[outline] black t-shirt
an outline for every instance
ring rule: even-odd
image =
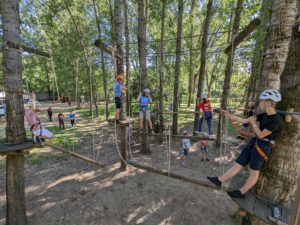
[[[247,118],[253,116],[254,114],[254,109],[251,108],[247,110]]]
[[[271,140],[275,140],[278,135],[280,131],[283,124],[283,120],[281,116],[279,114],[267,115],[266,113],[262,113],[262,114],[257,115],[257,120],[260,124],[259,127],[262,132],[265,129],[271,131],[272,133],[264,138]]]

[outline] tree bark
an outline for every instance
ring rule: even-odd
[[[165,27],[166,7],[166,0],[163,0],[162,4],[161,25],[160,43],[159,56],[159,66],[160,82],[160,86],[159,90],[160,90],[159,109],[159,133],[163,133],[164,129],[164,118],[163,114],[164,106],[164,97],[165,92],[164,85],[165,81],[164,74],[164,62],[163,55],[164,43]]]
[[[194,93],[192,92],[193,88],[194,75],[193,70],[193,42],[194,24],[194,12],[195,0],[192,0],[191,7],[191,15],[190,20],[191,25],[190,32],[190,43],[189,67],[189,78],[188,95],[188,105],[186,106],[190,107],[191,106],[191,102],[194,96]]]
[[[300,137],[299,120],[294,117],[291,123],[285,123],[279,138],[276,141],[276,146],[272,150],[270,159],[262,169],[259,181],[256,186],[259,195],[276,203],[282,204],[288,201],[294,194],[300,179],[300,158],[298,157],[300,154]],[[280,77],[280,91],[282,95],[282,101],[278,103],[277,108],[285,111],[289,108],[293,108],[295,112],[300,112],[300,63],[299,59],[300,55],[300,38],[293,37],[290,43],[289,51],[286,62],[282,73],[280,76],[279,69],[277,76]],[[256,218],[252,218],[250,224],[257,225],[265,225],[265,223]],[[269,87],[276,88],[278,85],[273,76],[271,80],[269,78],[270,84],[265,84]],[[293,5],[283,5],[284,8],[289,8],[294,7],[295,0]],[[294,12],[290,12],[290,16],[294,18],[295,16]],[[293,4],[290,0],[288,4]],[[279,11],[271,11],[275,13]],[[276,15],[272,15],[273,19]],[[270,75],[274,76],[274,72]],[[266,60],[264,63],[268,63]]]
[[[243,6],[243,4],[244,0],[237,0],[237,3],[234,14],[234,19],[233,23],[231,39],[232,51],[227,54],[227,62],[225,71],[225,75],[223,89],[222,95],[221,106],[222,109],[226,109],[230,91],[230,86],[232,71],[235,50],[233,41],[236,34],[239,29],[240,23],[241,13]],[[220,140],[222,135],[221,132],[222,128],[224,128],[224,122],[223,124],[220,122],[225,120],[222,120],[222,116],[220,113],[219,117],[218,124],[217,138],[216,145],[220,145]]]
[[[24,125],[23,89],[22,84],[22,72],[21,68],[22,64],[21,57],[21,52],[14,48],[3,48],[3,55],[2,68],[4,79],[4,85],[6,96],[7,113],[6,122],[6,142],[13,144],[18,144],[24,142],[26,139],[26,133]],[[21,153],[20,155],[8,155],[6,159],[7,172],[6,195],[7,200],[6,213],[6,219],[7,225],[27,225],[24,178],[24,157]],[[19,8],[19,0],[1,0],[0,2],[1,7],[0,9],[3,32],[2,45],[5,46],[6,41],[11,41],[19,45],[21,44],[20,31]]]
[[[123,47],[122,34],[122,15],[121,11],[122,7],[122,0],[115,0],[114,3],[114,19],[115,35],[115,39],[116,51],[121,57],[121,59],[117,59],[116,62],[117,70],[117,74],[125,73],[124,72],[123,51],[122,45]]]
[[[198,74],[199,74],[198,79],[198,86],[195,110],[196,111],[194,119],[194,130],[197,130],[198,126],[199,112],[199,108],[197,107],[197,103],[198,99],[200,99],[202,91],[203,91],[203,86],[206,69],[206,63],[208,40],[209,31],[210,23],[213,13],[213,0],[209,0],[207,5],[207,9],[205,21],[203,25],[203,30],[201,46],[200,66]]]
[[[265,46],[262,70],[262,76],[260,80],[259,91],[260,92],[265,89],[270,87],[276,89],[280,89],[280,75],[283,71],[286,60],[288,53],[292,32],[292,27],[294,24],[296,12],[296,0],[289,0],[285,1],[279,0],[273,0],[272,3],[271,15],[269,23],[267,38]]]
[[[181,56],[181,52],[182,32],[183,14],[184,6],[184,2],[183,0],[179,0],[178,7],[178,13],[177,30],[176,49],[176,53],[175,70],[174,81],[173,100],[173,112],[177,112],[178,112],[179,94],[179,82],[180,72]],[[178,115],[179,114],[175,113],[173,114],[172,129],[172,133],[177,135],[178,131]]]
[[[145,0],[139,0],[138,3],[138,44],[139,64],[140,86],[140,91],[141,93],[146,86],[147,88],[147,77],[146,50],[146,7]],[[141,152],[145,154],[150,153],[150,149],[147,136],[145,133],[147,132],[147,123],[146,119],[144,119],[142,140],[141,143]]]

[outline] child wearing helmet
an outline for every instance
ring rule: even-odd
[[[210,101],[206,98],[208,97],[207,93],[203,93],[201,97],[202,97],[202,100],[198,102],[197,107],[201,109],[203,113],[199,120],[198,127],[198,132],[202,132],[203,122],[205,120],[207,121],[208,131],[208,135],[213,135],[212,128],[212,109]]]
[[[244,185],[238,190],[227,192],[230,197],[235,198],[246,198],[245,193],[255,185],[258,179],[260,171],[264,163],[268,160],[272,147],[275,143],[275,141],[281,130],[283,123],[282,117],[276,112],[275,107],[277,102],[281,101],[281,95],[277,90],[269,89],[262,92],[259,97],[259,107],[264,113],[244,119],[234,115],[224,110],[220,111],[226,116],[235,121],[241,123],[251,123],[255,137],[251,138],[240,154],[231,168],[221,176],[217,177],[207,177],[211,182],[218,186],[221,186],[223,182],[235,176],[244,166],[249,165],[249,170],[250,174]]]
[[[124,76],[121,74],[119,74],[116,79],[116,81],[114,85],[115,104],[116,108],[115,116],[115,120],[117,124],[120,123],[120,115],[122,108],[123,96],[125,92],[126,89],[124,85],[123,86]]]
[[[146,120],[148,123],[150,130],[151,133],[154,134],[154,130],[153,130],[151,118],[149,110],[149,105],[152,101],[151,95],[150,94],[150,90],[147,88],[145,88],[142,93],[139,94],[138,99],[137,99],[140,105],[140,110],[139,114],[140,122],[140,132],[143,132],[143,124],[144,118],[145,116]]]

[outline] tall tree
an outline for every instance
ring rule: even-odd
[[[300,109],[300,63],[299,59],[300,55],[300,38],[293,37],[290,43],[288,51],[285,50],[285,46],[292,33],[293,20],[295,22],[295,10],[290,10],[296,8],[297,3],[299,9],[300,2],[296,0],[286,1],[275,0],[273,3],[270,24],[270,30],[275,26],[284,28],[273,32],[268,32],[268,40],[272,42],[266,45],[266,49],[267,55],[272,54],[280,54],[271,50],[268,51],[269,46],[277,46],[282,50],[279,58],[273,60],[266,56],[263,63],[263,67],[273,70],[266,74],[266,69],[263,70],[263,79],[268,80],[264,84],[264,88],[278,88],[278,76],[280,79],[280,91],[282,95],[282,101],[278,103],[277,108],[283,110],[291,108],[298,112]],[[300,158],[295,156],[300,155],[300,137],[299,120],[293,115],[292,123],[285,123],[280,136],[276,141],[276,145],[272,150],[270,159],[266,164],[261,172],[260,178],[256,187],[259,195],[278,204],[286,203],[294,194],[297,187],[297,184],[300,180]],[[250,225],[265,225],[267,224],[255,217],[251,217]],[[272,69],[271,64],[278,66],[276,71]]]
[[[102,72],[102,76],[104,93],[105,109],[105,114],[106,120],[108,119],[109,115],[109,104],[108,93],[107,80],[107,76],[105,64],[104,53],[102,49],[99,50],[100,56],[101,66]],[[100,22],[99,14],[97,9],[97,5],[95,0],[93,0],[93,5],[96,22],[98,35],[98,39],[101,40],[102,40],[102,38]]]
[[[209,0],[207,6],[206,16],[205,21],[203,25],[202,35],[200,63],[200,66],[198,74],[199,74],[198,82],[198,86],[196,104],[195,109],[197,113],[195,114],[194,125],[194,130],[197,130],[199,114],[199,109],[197,106],[197,100],[201,98],[201,94],[203,90],[203,86],[206,70],[207,47],[208,45],[208,38],[210,23],[213,12],[213,0]]]
[[[182,35],[183,14],[184,8],[184,2],[183,0],[179,0],[178,7],[177,33],[176,40],[176,52],[175,71],[174,80],[173,101],[173,109],[174,115],[173,113],[172,131],[173,135],[178,133],[178,116],[177,111],[178,113],[179,93],[179,81],[180,73],[181,55],[182,49],[181,51]]]
[[[115,35],[115,39],[116,51],[121,57],[121,59],[119,59],[116,61],[117,65],[117,74],[125,73],[124,72],[123,51],[123,43],[122,38],[123,40],[122,31],[122,0],[115,0],[114,3],[114,21]]]
[[[125,34],[125,48],[126,54],[125,52],[126,70],[126,78],[127,76],[126,83],[126,88],[127,86],[126,93],[126,111],[128,116],[132,116],[130,115],[131,109],[131,95],[130,76],[130,52],[129,44],[130,40],[129,33],[128,11],[128,0],[123,0],[124,12],[124,16]]]
[[[21,57],[21,52],[17,49],[6,47],[2,48],[3,55],[2,66],[2,70],[4,78],[4,85],[6,96],[7,113],[6,114],[6,142],[12,144],[18,144],[24,142],[26,139],[26,133],[24,125],[23,89],[22,84],[22,72],[21,68],[22,64]],[[24,171],[24,154],[17,154],[15,155],[8,155],[6,163],[7,171],[6,179],[7,185],[7,190],[6,195],[7,199],[6,218],[8,225],[27,225],[25,196]],[[1,0],[0,9],[3,32],[2,42],[2,46],[7,46],[7,41],[9,41],[21,46],[19,11],[19,0]]]
[[[231,44],[232,48],[230,52],[227,55],[227,61],[226,65],[224,82],[222,95],[221,106],[222,109],[226,109],[230,91],[230,87],[234,57],[235,53],[234,43],[234,39],[239,29],[240,25],[241,13],[243,8],[243,4],[244,0],[237,0],[237,3],[234,14],[234,18],[233,23],[231,35]],[[224,123],[220,123],[225,120],[221,120],[222,116],[220,113],[217,134],[217,143],[215,144],[220,145],[221,131],[224,126]]]
[[[164,105],[164,97],[165,89],[164,84],[165,86],[164,69],[164,61],[163,54],[164,44],[165,26],[166,8],[167,0],[163,0],[162,3],[161,22],[160,44],[159,53],[159,65],[160,83],[159,87],[160,92],[159,107],[159,132],[162,133],[163,133],[164,125],[164,119],[163,115]]]
[[[193,99],[194,95],[193,91],[194,87],[194,80],[193,61],[193,49],[194,47],[193,42],[194,24],[194,16],[195,0],[192,0],[191,4],[190,19],[190,39],[189,48],[190,46],[189,55],[189,76],[188,95],[188,107],[190,107],[192,99]]]
[[[146,59],[147,49],[146,42],[146,4],[145,0],[139,0],[138,3],[138,46],[139,64],[140,86],[140,92],[143,92],[144,88],[148,87],[147,86],[147,64]],[[144,131],[142,136],[141,151],[143,153],[150,153],[149,143],[148,142],[147,135],[145,134],[147,131],[146,125],[147,123],[146,119],[143,119],[144,123],[143,128],[144,126]]]

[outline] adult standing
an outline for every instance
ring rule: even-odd
[[[212,113],[212,109],[211,105],[210,100],[206,99],[208,98],[207,93],[203,93],[201,97],[202,97],[202,100],[198,102],[197,107],[201,109],[203,113],[200,119],[199,118],[198,128],[198,132],[202,132],[203,126],[203,121],[205,120],[207,121],[208,131],[208,135],[213,135],[212,128],[212,117],[213,119]]]

